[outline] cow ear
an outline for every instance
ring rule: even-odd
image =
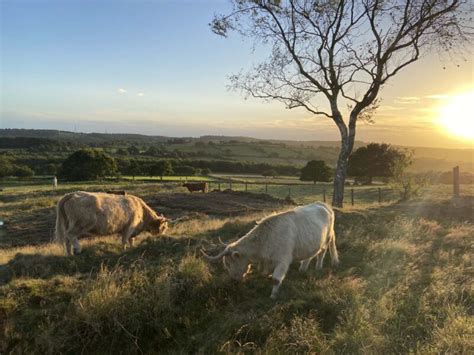
[[[233,253],[232,251],[232,257],[237,259],[240,258],[240,253],[238,251],[234,251]]]

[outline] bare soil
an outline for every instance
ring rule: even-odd
[[[230,217],[268,210],[281,208],[292,204],[288,202],[265,194],[260,194],[229,190],[222,191],[214,191],[207,193],[173,193],[175,194],[162,193],[146,198],[146,202],[158,212],[170,218],[177,218],[194,213],[205,214],[205,215]]]
[[[280,209],[290,204],[286,201],[263,194],[248,193],[239,191],[226,190],[206,193],[163,193],[149,194],[144,199],[153,209],[171,219],[188,216],[205,215],[220,217],[242,215],[255,212]],[[12,217],[5,221],[5,225],[0,228],[0,248],[16,247],[28,245],[38,245],[52,241],[56,217],[55,207],[36,209],[35,212],[18,210]]]

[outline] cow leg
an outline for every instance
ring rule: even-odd
[[[68,255],[76,255],[80,254],[81,250],[81,247],[78,239],[79,235],[78,234],[69,232],[68,234],[68,238],[66,242],[66,247]],[[71,251],[71,245],[72,247],[72,254]]]
[[[317,270],[322,270],[323,266],[323,263],[325,255],[327,251],[327,249],[325,249],[317,253],[316,271]]]
[[[81,253],[81,247],[79,241],[80,240],[76,237],[73,241],[73,251],[74,255],[77,255]]]
[[[263,262],[260,264],[259,265],[259,270],[261,274],[261,275],[266,277],[269,276],[270,272],[270,267],[267,263]]]
[[[310,264],[310,263],[314,257],[310,257],[310,258],[303,260],[300,263],[299,271],[302,272],[303,272],[307,271]]]
[[[126,250],[127,242],[131,248],[133,245],[133,238],[136,236],[135,231],[135,227],[132,228],[128,228],[122,235],[122,251],[124,251]]]
[[[72,254],[76,255],[80,254],[81,250],[80,242],[79,241],[79,237],[84,233],[80,231],[80,227],[74,227],[67,231],[67,237],[66,248],[70,250],[72,244]],[[71,256],[71,253],[67,254]]]
[[[289,267],[289,264],[285,263],[279,263],[273,271],[272,278],[274,285],[272,289],[271,296],[269,296],[273,299],[275,299],[278,292],[279,288],[285,277]]]
[[[66,253],[68,256],[72,255],[71,244],[71,243],[68,237],[66,237],[64,245],[65,247]]]

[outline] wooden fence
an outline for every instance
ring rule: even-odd
[[[321,185],[290,183],[257,182],[225,181],[207,181],[210,191],[216,190],[220,191],[228,189],[232,190],[250,192],[259,192],[267,194],[272,194],[270,190],[275,187],[280,188],[280,195],[284,194],[289,198],[293,198],[295,193],[299,192],[301,198],[301,190],[305,190],[305,195],[310,196],[319,195],[321,200],[325,202],[330,202],[332,195],[332,189],[328,187],[321,188]],[[350,200],[350,204],[354,206],[358,200],[366,202],[376,202],[380,203],[391,200],[393,191],[389,188],[375,187],[367,187],[363,189],[357,189],[347,186],[345,190],[346,196]]]

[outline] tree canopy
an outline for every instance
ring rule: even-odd
[[[300,180],[303,181],[310,181],[317,182],[315,181],[328,182],[331,180],[332,174],[331,167],[327,166],[325,162],[321,160],[310,160],[306,165],[306,166],[301,169],[301,173]]]
[[[404,153],[393,147],[388,144],[382,144],[372,143],[365,146],[361,147],[350,155],[348,169],[348,175],[352,176],[365,183],[372,183],[372,179],[375,177],[392,177],[395,172],[395,168],[399,161],[403,159]]]
[[[10,159],[4,155],[0,155],[0,178],[6,177],[12,174],[13,170],[13,164],[12,164]]]
[[[161,160],[157,162],[150,165],[149,170],[149,174],[151,177],[156,176],[161,176],[161,177],[174,174],[173,173],[173,168],[171,162],[167,160]]]
[[[81,181],[101,179],[108,176],[115,176],[118,174],[118,170],[116,162],[112,157],[99,150],[93,149],[82,149],[73,153],[63,162],[60,173],[60,176],[69,180]]]

